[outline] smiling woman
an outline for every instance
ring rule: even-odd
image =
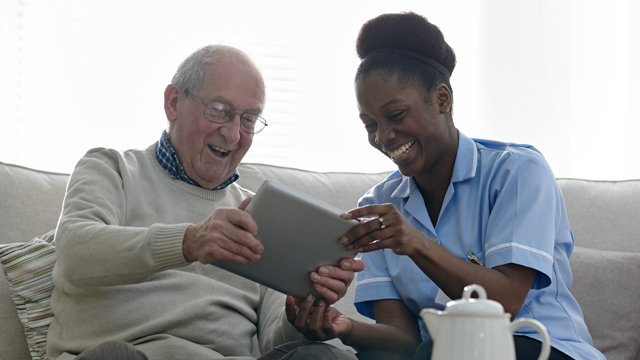
[[[543,1],[533,2],[454,0],[449,2],[416,0],[387,1],[355,0],[336,8],[318,3],[290,1],[242,1],[221,3],[204,0],[187,0],[180,3],[149,1],[0,1],[0,79],[0,127],[4,135],[0,146],[1,160],[54,171],[70,171],[78,158],[89,148],[100,146],[128,149],[155,141],[167,124],[162,109],[162,93],[183,54],[210,43],[224,43],[244,49],[264,72],[267,97],[263,115],[270,125],[257,137],[245,160],[317,170],[391,170],[395,165],[380,158],[368,144],[366,132],[358,123],[353,81],[358,61],[353,52],[359,23],[380,13],[409,10],[421,13],[440,25],[461,60],[451,80],[456,99],[456,121],[470,136],[536,144],[547,158],[557,176],[608,179],[640,177],[640,167],[635,165],[640,149],[632,143],[639,130],[640,106],[633,99],[640,98],[640,48],[640,23],[631,20],[640,16],[640,4],[631,0],[603,3],[596,0]]]

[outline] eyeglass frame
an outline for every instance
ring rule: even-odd
[[[205,119],[211,122],[219,124],[225,124],[234,120],[237,113],[233,107],[221,101],[216,100],[206,103],[201,97],[188,90],[184,90],[184,96],[188,98],[195,98],[203,107],[203,115]],[[268,125],[267,121],[261,116],[251,112],[245,111],[240,114],[240,129],[246,133],[254,135],[259,133],[267,127]],[[213,112],[221,112],[211,105],[220,103],[224,108],[224,117],[217,117],[213,115],[207,115],[207,110],[211,108]],[[247,120],[245,120],[247,115],[255,116],[254,128],[248,129],[245,125]],[[259,123],[263,125],[259,130],[255,131],[255,126]]]

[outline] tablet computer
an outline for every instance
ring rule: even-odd
[[[259,188],[245,210],[251,214],[258,226],[258,238],[263,244],[264,250],[260,260],[242,264],[230,262],[215,262],[214,265],[267,286],[283,293],[303,298],[309,293],[317,294],[310,279],[310,273],[323,265],[337,265],[341,259],[356,256],[356,251],[347,251],[339,242],[340,236],[357,224],[357,220],[346,220],[341,217],[343,211],[321,200],[272,180],[265,180]]]

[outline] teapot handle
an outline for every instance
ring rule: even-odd
[[[532,328],[536,330],[540,335],[542,339],[542,343],[541,350],[538,360],[547,360],[549,356],[550,352],[550,339],[547,331],[544,325],[540,322],[536,320],[532,319],[525,318],[521,318],[514,321],[510,324],[510,329],[512,333],[518,328],[527,326]]]
[[[466,286],[465,286],[463,290],[462,299],[467,300],[471,299],[471,295],[475,292],[478,296],[478,298],[482,300],[486,300],[487,298],[487,294],[485,289],[481,285],[475,284],[471,284]]]

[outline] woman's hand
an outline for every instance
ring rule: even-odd
[[[306,299],[299,299],[291,296],[287,296],[285,310],[288,321],[302,334],[309,340],[318,341],[324,341],[343,336],[351,331],[352,325],[352,320],[333,307],[329,305],[323,300],[317,300],[311,295],[307,295]]]
[[[362,222],[347,232],[341,237],[340,241],[345,248],[349,250],[356,250],[360,252],[368,252],[380,249],[386,248],[390,249],[399,255],[412,255],[416,253],[419,247],[424,245],[429,239],[423,234],[413,228],[404,218],[393,204],[381,204],[377,205],[369,205],[354,209],[347,212],[342,216],[348,219],[356,219]]]
[[[408,255],[421,270],[450,298],[458,298],[462,293],[464,286],[471,284],[479,284],[484,287],[489,298],[502,304],[506,312],[517,314],[520,310],[528,292],[531,288],[537,273],[534,269],[511,263],[489,268],[475,264],[454,255],[448,250],[413,228],[402,216],[393,204],[368,205],[351,210],[343,216],[349,219],[357,219],[363,222],[344,234],[339,241],[348,249],[355,249],[363,253],[385,248],[392,249],[397,255]]]

